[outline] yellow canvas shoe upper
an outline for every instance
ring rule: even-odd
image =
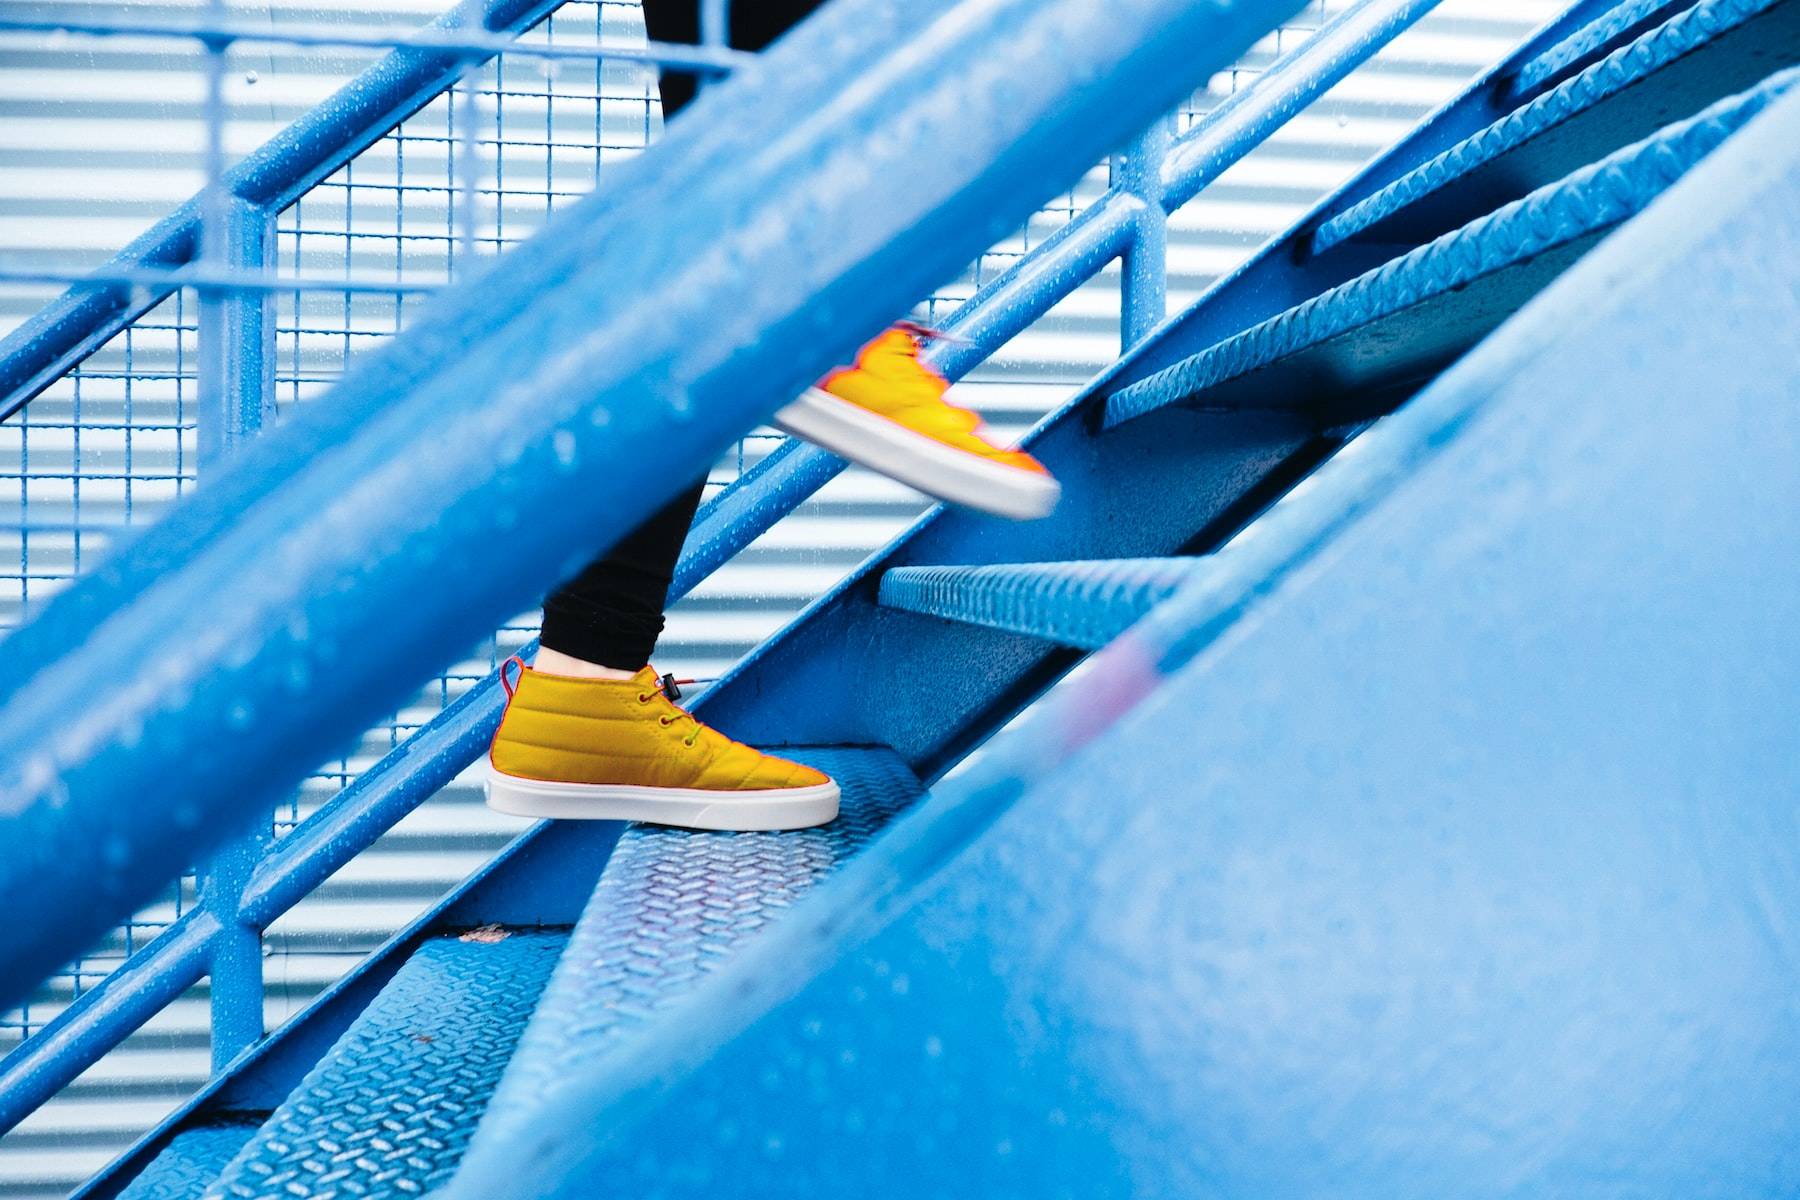
[[[824,773],[741,744],[706,726],[666,697],[653,668],[647,666],[630,680],[601,680],[546,674],[522,667],[489,753],[495,770],[520,778],[553,782],[712,790],[730,792],[808,787],[831,782]]]
[[[1047,474],[1045,468],[1027,452],[999,447],[986,438],[980,415],[947,401],[948,382],[919,359],[921,330],[903,323],[884,332],[860,350],[853,366],[832,373],[819,383],[819,389],[943,444],[990,461],[1039,474]]]

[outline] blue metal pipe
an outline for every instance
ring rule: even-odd
[[[409,48],[394,51],[248,156],[225,175],[225,186],[234,197],[272,212],[279,211],[445,89],[484,54],[455,49]],[[109,288],[78,285],[31,317],[0,342],[0,420],[4,420],[85,357],[168,295],[174,286],[137,288],[122,282]],[[203,197],[196,196],[127,246],[101,270],[112,273],[181,266],[196,258]],[[477,5],[461,4],[429,27],[429,33],[452,35],[473,26],[485,31],[518,33],[560,5],[563,0],[481,0]]]
[[[1335,16],[1298,47],[1269,65],[1250,85],[1232,95],[1198,119],[1193,127],[1172,145],[1163,162],[1163,205],[1168,212],[1185,204],[1235,162],[1435,8],[1442,0],[1363,0]]]
[[[1127,351],[1161,322],[1166,313],[1167,213],[1163,203],[1162,167],[1171,142],[1171,118],[1163,118],[1140,136],[1121,159],[1115,159],[1115,187],[1138,201],[1137,216],[1122,259],[1120,330],[1121,353]]]
[[[0,16],[0,32],[71,33],[97,37],[118,36],[197,41],[209,46],[244,44],[312,48],[404,49],[444,50],[482,58],[506,52],[530,58],[559,60],[633,62],[659,65],[707,75],[725,74],[750,60],[754,54],[725,47],[652,42],[636,45],[563,45],[547,43],[517,43],[511,35],[445,34],[430,31],[420,34],[397,34],[380,30],[279,28],[228,19],[176,22],[145,20],[85,20],[70,18],[17,18]]]
[[[451,780],[485,750],[505,700],[496,675],[489,675],[428,722],[429,735],[408,738],[278,842],[259,865],[244,889],[237,918],[247,925],[264,929]]]
[[[50,1022],[0,1060],[0,1135],[14,1127],[206,974],[219,924],[211,911],[191,909],[144,947],[72,1002]]]
[[[1079,0],[970,0],[947,13],[893,0],[840,0],[700,101],[738,119],[688,122],[620,172],[612,202],[572,205],[527,244],[439,298],[422,318],[293,421],[240,453],[220,476],[55,600],[13,640],[27,665],[0,706],[0,844],[6,845],[0,904],[49,914],[49,920],[0,930],[0,1004],[10,1003],[315,763],[390,707],[447,658],[522,607],[593,549],[596,532],[625,530],[915,297],[962,268],[991,238],[1177,99],[1199,66],[1216,66],[1292,11],[1287,0],[1121,0],[1100,10]]]

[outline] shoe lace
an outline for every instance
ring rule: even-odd
[[[685,747],[693,748],[704,727],[692,714],[673,702],[680,694],[679,685],[698,682],[692,679],[678,680],[671,675],[662,676],[650,691],[638,693],[639,704],[648,704],[656,695],[662,695],[668,702],[672,712],[664,714],[658,718],[660,726],[668,727],[684,719],[691,722],[693,726],[682,740]]]

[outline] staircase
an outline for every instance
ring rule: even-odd
[[[98,1197],[444,1196],[1786,1194],[1796,1186],[1794,928],[1795,513],[1800,160],[1800,0],[1577,3],[1228,277],[1142,336],[1026,439],[1065,487],[1055,515],[1025,526],[934,508],[727,672],[696,707],[708,722],[831,771],[844,787],[844,817],[818,831],[734,835],[548,823],[528,833],[277,1032],[259,1041],[81,1193]],[[308,429],[272,436],[170,535],[17,637],[39,650],[80,618],[130,628],[128,580],[195,572],[199,546],[267,528],[321,490],[277,454],[349,444],[373,472],[441,386],[450,459],[468,430],[513,427],[453,393],[456,346],[406,337]],[[947,322],[979,342],[1048,306],[1028,280],[1116,256],[1215,173],[1232,113],[1188,141],[1139,140],[1118,187]],[[786,446],[708,505],[676,585],[686,589],[837,469],[824,455]],[[564,259],[535,241],[500,263],[485,299],[496,306],[549,279],[532,317],[554,334],[584,302],[602,333],[616,317]],[[404,793],[432,790],[477,752],[494,707],[489,686],[422,731]],[[679,422],[620,416],[618,437],[697,457],[707,447]],[[694,367],[695,407],[740,432],[756,405]],[[962,191],[930,210],[871,219],[922,257],[903,229],[945,237]],[[563,227],[574,242],[634,228],[630,198]],[[1220,55],[1281,16],[1213,15]],[[804,112],[807,79],[726,93]],[[675,183],[726,144],[694,139],[662,156]],[[1290,98],[1278,69],[1246,108],[1286,117]],[[378,780],[341,807],[340,834],[368,802],[395,807]],[[1102,70],[1097,88],[1115,100],[1145,77]],[[480,483],[525,505],[534,495],[502,472]],[[1010,193],[985,175],[969,186],[1005,212]],[[347,539],[373,546],[389,527],[349,522]],[[956,376],[977,356],[950,343],[941,365]],[[106,779],[68,801],[105,812]],[[855,309],[839,279],[801,281]],[[777,340],[795,318],[762,307]],[[482,528],[457,515],[442,544]],[[785,192],[745,190],[779,213]]]

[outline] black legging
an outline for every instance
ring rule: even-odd
[[[611,668],[636,671],[647,663],[665,623],[663,612],[677,560],[705,487],[703,478],[619,541],[613,549],[553,592],[545,601],[540,643],[545,647]],[[742,50],[760,51],[818,7],[825,0],[735,0],[729,14],[729,44]],[[699,43],[699,0],[643,0],[647,32],[652,41]],[[658,81],[665,122],[692,100],[697,90],[692,74],[663,71]]]

